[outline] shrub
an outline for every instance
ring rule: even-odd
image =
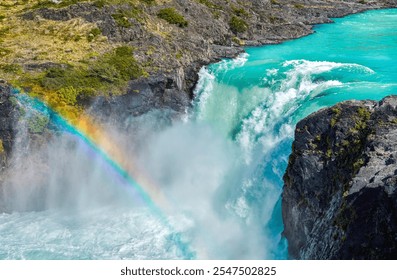
[[[28,121],[28,128],[31,133],[40,133],[44,132],[44,131],[47,126],[49,122],[49,120],[48,116],[47,116],[39,114],[32,116]]]
[[[106,1],[107,0],[97,0],[93,3],[94,5],[94,6],[98,8],[102,8],[107,4]]]
[[[33,9],[52,8],[61,8],[76,4],[80,2],[84,2],[89,0],[63,0],[63,1],[58,3],[58,4],[50,0],[45,0],[47,1],[40,1],[31,8]]]
[[[241,17],[241,16],[245,17],[249,17],[249,15],[247,11],[243,8],[235,7],[237,6],[232,5],[232,10],[234,14]]]
[[[182,28],[188,26],[188,21],[173,8],[163,8],[165,9],[161,9],[157,14],[158,17],[166,21],[171,24],[175,24]]]
[[[221,6],[216,4],[209,0],[198,0],[196,1],[206,6],[211,9],[222,9],[222,7]]]
[[[156,1],[154,0],[140,0],[140,1],[149,5],[151,5],[155,4]]]
[[[95,37],[100,35],[102,33],[100,29],[98,28],[94,28],[89,32],[95,36]]]
[[[131,27],[132,25],[129,21],[127,16],[122,12],[117,12],[119,13],[112,14],[113,19],[114,19],[118,26],[126,28]]]
[[[77,101],[77,97],[79,93],[77,89],[72,86],[67,86],[69,87],[61,88],[58,92],[58,94],[60,101],[68,105],[75,105]]]
[[[236,16],[233,16],[230,21],[229,23],[231,30],[235,33],[242,33],[248,30],[248,24],[242,19]]]
[[[128,46],[122,46],[118,47],[113,51],[104,55],[93,68],[94,71],[102,69],[106,71],[113,76],[111,80],[121,81],[125,81],[142,76],[144,72],[137,62],[133,56],[133,48]]]
[[[132,18],[136,20],[141,23],[143,23],[143,13],[142,9],[138,7],[133,6],[126,9],[120,9],[114,14],[112,14],[112,16],[116,22],[118,26],[124,27],[127,28],[132,26],[132,25],[129,20],[129,18]]]
[[[58,95],[65,104],[73,105],[78,101],[87,97],[92,96],[95,91],[115,86],[123,86],[128,81],[146,74],[138,62],[134,59],[132,47],[126,46],[121,46],[105,54],[95,61],[90,63],[87,68],[77,68],[69,66],[63,68],[59,67],[53,67],[47,70],[44,76],[39,82],[42,87],[46,89],[58,92]]]
[[[91,29],[87,36],[87,40],[90,42],[92,41],[101,34],[102,34],[101,30],[98,28],[95,28]],[[76,39],[78,37],[75,37],[75,41]]]
[[[20,74],[22,74],[23,70],[21,66],[17,64],[3,64],[5,65],[0,65],[0,69],[7,73]]]

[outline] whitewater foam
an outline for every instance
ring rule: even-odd
[[[0,215],[0,259],[124,259],[235,258],[287,258],[287,245],[281,234],[283,230],[280,198],[283,182],[282,178],[288,162],[295,125],[299,120],[320,108],[351,98],[368,98],[379,99],[396,91],[396,67],[391,62],[396,60],[395,41],[388,40],[395,32],[394,24],[385,15],[394,11],[375,11],[362,20],[361,15],[335,20],[337,24],[323,26],[313,35],[279,45],[260,48],[248,48],[249,56],[244,54],[233,60],[229,59],[202,69],[195,93],[194,114],[180,123],[171,121],[161,113],[128,118],[125,131],[109,130],[127,157],[135,158],[140,168],[161,186],[172,206],[165,214],[166,224],[143,204],[136,203],[137,199],[119,179],[108,179],[105,166],[72,136],[64,135],[53,139],[49,146],[36,150],[37,154],[32,153],[23,133],[19,134],[21,151],[28,151],[12,157],[17,159],[12,183],[20,189],[16,194],[20,199],[7,199],[8,212]],[[383,35],[374,42],[374,32],[366,42],[367,27]],[[350,20],[354,21],[344,31],[342,23]],[[43,159],[53,165],[47,170],[48,164],[36,164]],[[379,44],[376,53],[372,54],[373,43]],[[363,46],[355,47],[357,38]],[[359,28],[364,22],[365,28]]]

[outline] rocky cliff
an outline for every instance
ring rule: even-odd
[[[10,99],[10,88],[4,85],[0,84],[0,174],[6,168],[9,156],[10,156],[16,133],[16,129],[17,113],[15,106]]]
[[[21,88],[41,98],[57,111],[71,119],[78,117],[78,112],[88,108],[102,119],[117,119],[121,123],[130,116],[143,114],[155,108],[165,108],[177,112],[184,112],[192,99],[192,90],[198,78],[198,71],[202,66],[225,57],[234,57],[247,45],[273,44],[310,34],[312,24],[331,22],[330,17],[338,17],[366,10],[397,6],[397,0],[364,1],[360,0],[339,1],[333,0],[245,0],[2,0],[0,4],[0,80]],[[394,142],[397,128],[395,98],[389,98],[378,104],[374,102],[350,102],[322,111],[299,123],[293,151],[285,178],[283,209],[286,236],[289,241],[291,258],[396,258],[396,237],[395,180],[396,148]],[[5,168],[15,140],[18,110],[10,97],[10,87],[0,85],[0,167]],[[31,132],[34,140],[39,134],[34,126]]]
[[[324,109],[311,115],[298,123],[295,133],[295,139],[287,170],[284,177],[285,184],[282,196],[282,213],[285,226],[284,234],[288,240],[290,257],[300,259],[397,259],[397,96],[389,96],[378,103],[371,101],[350,101],[341,103],[331,108]]]
[[[70,112],[68,116],[75,116],[78,111],[94,102],[94,111],[101,112],[102,117],[118,114],[121,107],[136,116],[155,108],[168,108],[181,112],[185,111],[192,96],[192,90],[198,78],[197,72],[202,66],[224,57],[235,57],[247,45],[273,44],[310,34],[312,24],[331,22],[330,17],[339,17],[369,9],[397,6],[396,0],[365,1],[361,0],[338,1],[332,0],[251,0],[247,1],[229,0],[38,0],[2,0],[0,6],[0,78],[40,96],[59,111]],[[128,47],[130,59],[115,59],[114,53],[120,53],[120,47]]]

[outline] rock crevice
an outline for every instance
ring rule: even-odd
[[[285,183],[282,198],[283,203],[282,211],[285,227],[284,234],[288,240],[290,257],[301,259],[395,259],[397,255],[397,133],[397,96],[389,96],[378,103],[373,101],[349,101],[338,104],[331,108],[324,109],[311,115],[298,123],[287,170],[284,177]]]

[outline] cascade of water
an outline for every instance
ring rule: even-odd
[[[262,230],[263,258],[286,258],[286,243],[281,237],[282,227],[280,198],[283,182],[282,177],[288,161],[295,125],[302,117],[319,108],[319,106],[310,107],[306,106],[317,100],[331,95],[345,87],[352,84],[343,77],[350,74],[365,81],[377,73],[367,67],[353,63],[340,63],[325,61],[293,60],[282,61],[278,63],[270,63],[271,67],[266,68],[265,64],[261,67],[248,59],[245,64],[241,63],[241,59],[232,60],[227,62],[228,68],[224,67],[225,61],[200,70],[200,81],[195,92],[197,99],[196,121],[202,123],[207,123],[215,127],[238,145],[241,151],[240,161],[244,163],[239,166],[237,176],[230,175],[227,181],[229,194],[225,206],[248,224],[261,225],[255,229],[248,225],[249,231]],[[260,79],[255,85],[243,84],[246,80],[239,77],[244,74],[248,75],[251,67],[263,73]]]
[[[247,49],[247,53],[234,60],[227,60],[203,68],[195,91],[194,112],[187,120],[178,122],[160,121],[167,117],[163,111],[152,112],[140,117],[130,117],[128,126],[140,128],[132,131],[103,130],[94,137],[80,132],[42,104],[23,95],[18,95],[18,100],[26,110],[25,121],[21,121],[16,150],[12,157],[13,167],[1,187],[0,201],[9,211],[0,215],[0,259],[101,259],[124,258],[136,259],[219,258],[225,259],[286,258],[286,242],[281,235],[283,228],[280,197],[283,183],[282,177],[288,162],[295,124],[302,118],[319,109],[347,99],[379,99],[396,91],[396,49],[395,32],[396,10],[371,12],[337,20],[335,25],[321,25],[314,35],[279,45]],[[62,133],[54,133],[41,145],[36,145],[38,141],[26,142],[30,119],[51,120],[53,129]],[[96,137],[108,135],[106,141],[95,141]],[[152,129],[154,124],[160,124],[161,129]],[[148,189],[152,185],[162,186]]]
[[[18,130],[11,163],[12,167],[1,189],[0,203],[7,212],[46,211],[60,211],[66,215],[83,215],[88,212],[114,205],[135,210],[144,208],[145,214],[162,224],[170,233],[169,237],[178,249],[176,256],[189,259],[195,257],[188,245],[170,223],[165,213],[159,208],[141,185],[125,170],[89,138],[42,102],[14,89],[14,97],[23,113],[19,121]],[[46,126],[48,122],[53,132],[45,139],[47,145],[39,146],[31,146],[31,137],[28,132],[34,130],[38,121]]]

